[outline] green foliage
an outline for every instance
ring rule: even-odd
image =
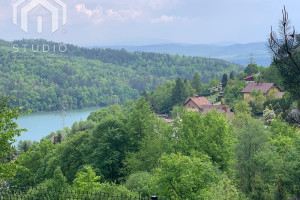
[[[293,97],[297,100],[300,98],[300,60],[299,45],[300,37],[296,33],[295,28],[291,26],[290,19],[289,21],[288,16],[289,16],[285,8],[282,11],[282,15],[283,17],[279,24],[279,36],[273,31],[271,32],[269,40],[269,48],[272,53],[273,61],[277,69],[281,76],[281,80],[285,90],[291,93]]]
[[[152,177],[152,176],[150,173],[146,172],[137,172],[135,173],[130,175],[126,181],[125,186],[128,190],[133,191],[139,194],[143,197],[149,197],[151,194],[148,193],[148,185]]]
[[[195,89],[197,94],[199,95],[201,94],[203,90],[201,81],[200,80],[200,75],[196,72],[193,77],[191,81],[191,84],[194,89]]]
[[[266,132],[262,123],[252,118],[248,118],[248,119],[242,128],[237,128],[238,141],[236,144],[236,153],[237,163],[236,165],[238,184],[243,192],[248,195],[252,199],[272,199],[277,172],[280,167],[281,163],[278,155],[272,148],[268,142],[268,136]]]
[[[267,99],[264,104],[264,107],[269,107],[267,106],[272,105],[273,109],[277,115],[282,112],[284,113],[289,111],[288,110],[291,108],[293,102],[293,98],[291,96],[288,92],[285,92],[283,96],[283,98],[279,99]]]
[[[80,120],[79,122],[75,122],[72,126],[71,129],[70,134],[72,134],[83,131],[93,129],[95,125],[95,124],[92,120],[88,120],[86,121]]]
[[[9,98],[2,97],[1,99],[0,97],[0,180],[2,179],[6,179],[11,178],[14,174],[16,169],[14,163],[10,162],[10,161],[13,157],[13,153],[16,149],[11,145],[17,140],[13,139],[17,136],[20,136],[21,132],[26,131],[26,129],[18,129],[18,126],[15,121],[20,115],[25,113],[20,113],[21,108],[19,107],[12,107],[9,102]]]
[[[177,78],[175,86],[172,91],[172,98],[171,98],[173,102],[173,105],[182,105],[186,99],[188,95],[184,84],[180,78]]]
[[[113,183],[112,184],[108,183],[101,183],[99,182],[100,178],[100,176],[96,176],[96,174],[93,170],[91,166],[84,166],[84,171],[79,172],[76,174],[76,178],[74,180],[73,185],[75,190],[84,193],[91,193],[91,192],[114,195],[136,196],[137,196],[137,194],[133,192],[130,191],[123,186],[118,186]],[[89,198],[87,194],[83,194],[82,197],[85,198]]]
[[[278,97],[277,93],[278,93],[276,89],[274,88],[270,89],[269,91],[266,95],[266,97],[268,100],[273,99],[277,99]]]
[[[63,189],[61,188],[66,188],[68,187],[67,180],[62,173],[61,169],[59,167],[54,171],[53,178],[46,182],[46,186],[49,188],[56,190]]]
[[[89,115],[88,120],[90,120],[94,122],[99,122],[104,119],[107,118],[114,116],[122,116],[124,111],[120,105],[119,104],[115,104],[108,107],[107,108],[101,109],[95,112],[93,112]],[[77,125],[73,125],[75,126]],[[75,128],[77,127],[73,127]],[[78,128],[79,130],[79,127]]]
[[[223,92],[225,93],[223,93],[225,100],[226,104],[232,107],[238,102],[242,100],[243,100],[243,95],[241,92],[244,88],[246,86],[245,81],[233,80],[229,80],[227,85]]]
[[[169,82],[157,88],[151,93],[147,99],[151,104],[152,109],[157,113],[164,114],[169,113],[172,109],[175,106],[179,106],[183,105],[187,97],[192,97],[197,93],[196,91],[190,83],[186,79],[183,83],[180,78],[178,78],[175,83],[173,83]]]
[[[253,63],[254,64],[250,63],[252,64],[248,64],[248,66],[246,67],[244,71],[248,76],[253,75],[259,72],[259,70],[257,64]]]
[[[278,173],[278,180],[276,184],[276,196],[279,198],[286,199],[290,198],[294,196],[299,196],[300,192],[299,178],[299,174],[298,172],[300,160],[299,153],[300,153],[299,144],[300,135],[298,127],[288,125],[288,124],[282,122],[280,117],[273,121],[271,127],[270,125],[269,131],[271,135],[269,139],[273,147],[275,147],[276,151],[280,156],[280,159],[282,163],[280,170]]]
[[[270,120],[275,119],[276,115],[274,111],[272,110],[267,109],[263,111],[263,117],[265,121],[266,121]]]
[[[28,199],[34,199],[39,198],[42,196],[46,197],[50,199],[58,199],[56,200],[62,199],[66,199],[64,190],[69,189],[70,187],[67,183],[67,181],[63,174],[62,173],[59,167],[54,171],[54,173],[53,177],[54,178],[45,180],[44,182],[38,185],[37,185],[36,189],[29,189],[27,193],[28,195],[27,194]]]
[[[222,175],[221,180],[217,183],[213,184],[209,189],[208,193],[205,199],[214,200],[246,200],[246,197],[240,192],[238,190],[233,184],[233,183],[226,175]]]
[[[146,171],[151,172],[151,170],[157,166],[159,159],[163,153],[170,153],[173,151],[171,142],[169,140],[168,136],[170,128],[168,124],[163,120],[159,119],[154,122],[155,129],[141,141],[139,150],[136,152],[132,152],[128,153],[127,157],[124,162],[126,167],[127,174],[129,174],[141,171]]]
[[[44,174],[39,170],[43,167],[45,157],[54,150],[54,146],[50,140],[44,139],[43,140],[29,151],[20,155],[16,160],[17,168],[16,174],[13,180],[13,184],[16,186],[26,187],[27,186],[33,186],[38,184],[42,182],[44,177]]]
[[[128,117],[127,127],[128,129],[129,145],[131,147],[130,151],[137,152],[140,146],[140,143],[145,137],[154,132],[154,122],[157,118],[156,119],[155,115],[151,109],[150,104],[146,102],[145,98],[140,98],[133,106],[131,111]]]
[[[132,173],[140,171],[149,171],[157,165],[157,161],[164,152],[169,152],[169,145],[167,141],[166,133],[169,128],[165,121],[157,118],[151,110],[149,104],[142,98],[134,104],[132,112],[129,115],[127,124],[128,128],[128,136],[130,141],[129,146],[129,151],[127,157],[125,161],[126,169],[128,172]]]
[[[68,44],[66,53],[55,52],[48,52],[47,57],[41,52],[23,51],[22,45],[26,44],[28,47],[46,44],[50,46],[59,46],[60,44],[43,40],[21,40],[7,43],[10,45],[0,46],[0,77],[1,81],[0,92],[9,96],[16,98],[15,105],[36,111],[60,110],[63,105],[70,109],[100,106],[105,106],[117,103],[124,103],[127,99],[138,100],[139,94],[145,91],[151,91],[158,86],[163,84],[168,81],[175,81],[178,76],[190,80],[195,72],[198,72],[201,76],[202,81],[207,83],[211,78],[216,77],[220,78],[222,73],[234,70],[240,70],[241,67],[231,63],[216,59],[210,59],[164,54],[140,52],[128,52],[124,50],[99,49],[82,48]],[[13,44],[19,45],[19,52],[15,53],[12,48]]]
[[[103,193],[135,196],[139,193],[146,197],[150,195],[157,195],[161,198],[182,199],[263,199],[289,199],[299,195],[300,139],[298,128],[282,122],[280,117],[274,121],[267,131],[262,122],[252,118],[250,114],[251,109],[245,101],[239,101],[235,106],[235,114],[231,120],[227,121],[225,116],[214,110],[203,115],[198,112],[182,111],[180,107],[174,109],[178,109],[181,114],[172,124],[168,124],[154,114],[148,101],[153,94],[146,94],[134,103],[128,102],[123,105],[114,105],[91,114],[88,121],[76,123],[66,133],[61,143],[53,144],[50,140],[44,139],[39,143],[32,143],[27,152],[21,151],[15,162],[17,170],[10,183],[11,186],[27,186],[31,185],[45,188],[52,195],[49,199],[62,199],[66,197],[64,192],[57,193],[53,191],[66,188],[73,191],[78,190],[82,198],[93,198],[83,192]],[[40,190],[29,190],[28,195],[33,199],[44,192]]]
[[[227,85],[228,81],[228,76],[225,72],[222,77],[221,84],[222,82],[222,86],[224,89]]]
[[[156,88],[150,95],[149,100],[151,104],[152,109],[157,113],[159,113],[163,114],[167,113],[172,109],[173,105],[172,96],[172,92],[175,85],[173,82],[168,82]]]
[[[73,184],[76,189],[76,190],[84,192],[91,191],[99,186],[100,184],[99,179],[100,181],[100,176],[96,176],[96,174],[93,170],[91,166],[84,166],[84,168],[86,171],[87,172],[82,171],[77,173],[76,176],[76,177],[73,182]]]
[[[252,98],[250,102],[249,101],[251,108],[252,106],[252,111],[254,115],[262,114],[264,109],[264,104],[266,100],[266,98],[263,94],[261,90],[253,90],[250,95],[251,95],[251,99]]]
[[[169,155],[163,155],[160,160],[160,165],[155,171],[153,178],[151,181],[149,186],[152,193],[156,193],[160,198],[177,199],[188,200],[204,199],[206,193],[211,185],[218,182],[220,174],[219,170],[213,166],[211,162],[208,158],[204,156],[201,158],[184,156],[180,154],[173,154]]]
[[[265,68],[265,69],[262,74],[263,76],[263,80],[262,80],[263,82],[274,83],[279,87],[283,89],[282,79],[281,75],[279,71],[274,63],[273,63],[269,66],[271,67]]]
[[[90,153],[89,159],[93,166],[102,176],[106,181],[117,181],[120,176],[121,178],[121,174],[120,170],[124,167],[122,163],[125,158],[125,152],[129,149],[130,139],[126,133],[125,125],[122,121],[115,117],[113,118],[108,118],[104,120],[97,126],[92,135],[89,146],[91,154]]]
[[[17,148],[19,151],[22,151],[26,153],[26,152],[30,150],[30,149],[33,144],[33,142],[29,140],[24,140],[26,141],[19,141]]]
[[[237,114],[243,114],[247,115],[248,113],[248,115],[252,113],[251,112],[252,109],[246,101],[242,100],[240,101],[234,105],[234,113]]]
[[[232,71],[230,73],[230,79],[233,80],[235,79],[235,73],[236,72]]]
[[[195,90],[189,82],[188,80],[187,82],[187,78],[186,80],[185,78],[184,85],[186,93],[186,97],[191,97],[195,95],[196,91]]]
[[[185,111],[185,107],[183,106],[174,106],[171,112],[172,118],[173,119],[175,119],[179,116]]]
[[[90,132],[86,131],[84,132],[79,132],[76,134],[72,135],[64,140],[62,144],[55,145],[54,151],[49,154],[45,158],[46,165],[41,169],[43,171],[45,178],[51,178],[56,168],[60,167],[67,180],[69,184],[73,181],[76,174],[83,166],[87,162],[88,156],[88,147],[90,139]]]
[[[199,153],[205,155],[209,156],[212,160],[212,162],[222,170],[227,170],[231,161],[233,154],[231,147],[234,141],[232,128],[227,122],[226,117],[215,110],[208,112],[204,117],[201,113],[190,111],[186,111],[181,115],[181,119],[177,121],[174,125],[172,136],[170,136],[173,141],[174,147],[177,152],[181,152],[185,155],[191,155],[194,151]]]
[[[220,82],[217,78],[213,78],[213,80],[212,78],[208,84],[209,87],[212,88],[210,87],[215,87],[219,85],[220,83]]]
[[[60,191],[60,190],[69,188],[69,185],[67,184],[67,180],[62,173],[62,172],[59,166],[54,172],[53,177],[54,178],[48,179],[47,179],[42,183],[38,185],[37,184],[37,188],[41,188],[51,190],[49,191],[53,190],[54,193]],[[39,190],[37,190],[35,194],[39,194]],[[29,191],[29,193],[31,192],[33,191]]]

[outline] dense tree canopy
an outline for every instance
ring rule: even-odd
[[[250,75],[254,75],[259,72],[257,64],[253,63],[252,63],[250,64],[246,67],[244,71],[248,76]]]
[[[40,49],[44,43],[52,47],[62,45],[57,43],[41,40],[22,40],[11,42],[4,42],[0,49],[0,92],[16,99],[15,105],[22,106],[26,109],[30,109],[34,111],[40,111],[59,110],[64,106],[68,109],[74,109],[88,107],[105,106],[117,103],[122,103],[129,99],[136,100],[143,91],[151,91],[158,86],[168,81],[174,81],[179,77],[183,79],[191,80],[196,71],[205,84],[212,78],[220,78],[223,72],[230,72],[231,70],[240,71],[242,66],[240,66],[216,59],[209,59],[194,57],[186,57],[175,55],[153,53],[137,52],[128,52],[124,50],[100,49],[91,49],[68,45],[65,53],[50,51],[44,54],[42,50],[36,53],[31,50],[32,44],[35,50],[39,44]],[[14,52],[13,45],[18,45],[18,52]],[[23,44],[28,45],[28,49],[24,52]]]
[[[201,81],[200,80],[200,75],[196,72],[193,77],[191,81],[192,88],[193,87],[196,91],[199,96],[201,94],[203,90]]]
[[[22,131],[26,131],[26,129],[18,129],[18,124],[14,121],[22,114],[18,112],[22,109],[18,107],[12,107],[10,104],[10,99],[8,98],[4,97],[0,98],[0,180],[8,178],[13,176],[15,172],[15,166],[12,162],[8,162],[14,157],[14,153],[15,149],[12,144],[17,140],[13,139],[17,136],[21,136],[20,135]]]
[[[1,83],[0,91],[9,91],[10,95],[19,97],[17,104],[32,106],[38,110],[57,109],[60,104],[67,100],[69,108],[77,108],[86,106],[115,104],[91,113],[86,121],[75,122],[72,127],[52,133],[38,142],[23,141],[19,143],[17,151],[12,146],[13,138],[21,132],[14,121],[19,115],[20,108],[11,107],[7,99],[0,100],[0,183],[6,183],[9,188],[33,186],[46,189],[54,199],[66,199],[65,189],[72,191],[79,191],[77,198],[92,199],[91,194],[95,192],[110,194],[148,197],[155,194],[160,198],[190,200],[271,200],[298,199],[300,195],[300,132],[298,126],[287,123],[286,114],[298,107],[297,96],[298,87],[296,82],[289,83],[279,66],[288,72],[297,65],[289,62],[297,59],[296,49],[281,57],[275,57],[275,64],[266,69],[250,63],[244,73],[238,74],[239,68],[233,65],[212,59],[209,65],[206,59],[185,57],[174,55],[137,52],[131,53],[124,50],[98,49],[90,49],[67,45],[70,51],[60,57],[39,59],[40,54],[22,53],[22,55],[35,55],[34,61],[25,62],[7,51],[11,43],[0,40],[1,47],[0,70]],[[216,110],[208,111],[204,114],[196,111],[190,111],[182,106],[187,97],[199,94],[214,99],[219,92],[207,90],[220,84],[220,79],[223,84],[224,103],[233,109],[232,118]],[[244,101],[241,91],[246,84],[243,78],[258,71],[262,74],[254,79],[273,81],[283,87],[291,86],[282,99],[277,99],[273,90],[265,96],[260,90],[252,92],[249,101]],[[33,188],[21,190],[30,199],[35,199],[37,195],[41,195],[44,191]],[[168,113],[173,120],[162,118],[154,113]],[[36,44],[43,41],[24,40],[15,42],[20,45],[25,41]],[[237,71],[237,76],[232,72],[228,80],[227,74],[231,71]],[[272,33],[271,41],[284,42],[275,39]],[[56,138],[54,142],[49,139],[52,135]],[[213,70],[207,70],[208,65]],[[61,191],[55,193],[53,189]]]

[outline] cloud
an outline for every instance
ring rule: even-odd
[[[78,4],[74,7],[76,7],[76,9],[78,12],[86,14],[88,17],[92,17],[92,16],[96,11],[97,10],[92,11],[94,10],[90,10],[85,7],[85,4]]]
[[[179,19],[181,18],[173,16],[162,15],[161,17],[152,19],[151,22],[152,23],[172,23],[174,20]]]
[[[105,9],[100,6],[93,10],[86,8],[85,4],[77,4],[75,7],[77,12],[84,14],[86,16],[96,24],[102,23],[108,21],[117,21],[124,22],[129,20],[133,20],[137,18],[141,15],[142,12],[137,10],[129,9],[111,9],[113,8]]]

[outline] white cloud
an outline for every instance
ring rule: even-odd
[[[76,7],[76,9],[78,12],[86,14],[88,17],[92,17],[93,13],[94,15],[95,9],[94,11],[92,10],[87,9],[85,6],[85,4],[78,4],[74,7]]]
[[[141,15],[142,12],[137,10],[127,9],[116,9],[108,8],[110,9],[105,9],[102,7],[98,6],[96,9],[92,10],[86,8],[85,4],[77,4],[75,7],[77,12],[84,14],[86,16],[96,24],[102,23],[106,21],[118,21],[125,22],[123,21],[133,20],[137,18]]]
[[[161,17],[157,18],[151,20],[151,23],[170,23],[174,21],[174,20],[178,18],[173,16],[162,15]]]

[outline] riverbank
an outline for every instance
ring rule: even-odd
[[[73,110],[65,111],[65,114],[62,113],[62,111],[40,112],[32,113],[28,115],[24,115],[18,118],[17,123],[19,124],[19,128],[24,128],[28,129],[28,132],[23,132],[20,137],[15,138],[19,141],[22,140],[38,141],[52,132],[56,132],[64,127],[71,127],[74,122],[82,120],[86,120],[90,113],[98,110],[101,108],[87,108],[89,109]]]

